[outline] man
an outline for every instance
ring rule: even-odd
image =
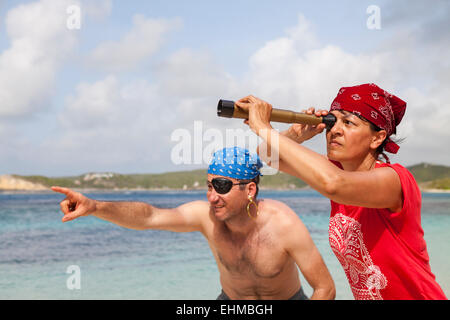
[[[300,284],[297,265],[314,291],[310,299],[334,299],[335,295],[334,283],[323,261],[306,228],[296,214],[283,203],[268,199],[257,199],[261,163],[257,155],[253,156],[245,149],[234,147],[216,152],[208,169],[207,182],[208,187],[207,196],[208,201],[193,201],[172,209],[161,209],[145,203],[137,202],[102,202],[87,198],[81,194],[66,188],[52,187],[55,192],[61,192],[68,197],[61,202],[61,209],[64,214],[63,223],[83,216],[92,215],[124,227],[138,230],[155,229],[177,232],[201,232],[207,240],[214,256],[219,269],[222,292],[217,299],[223,300],[234,299],[307,299]]]

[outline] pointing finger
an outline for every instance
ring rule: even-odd
[[[52,186],[51,189],[55,192],[62,193],[66,195],[70,195],[69,194],[70,189],[62,187],[56,186]]]
[[[76,198],[78,197],[78,193],[68,188],[60,187],[56,186],[52,186],[51,189],[55,192],[61,193],[66,195],[69,198]]]

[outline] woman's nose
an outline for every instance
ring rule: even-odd
[[[342,133],[342,121],[339,119],[337,119],[335,123],[331,129],[330,130],[331,134],[338,134]]]

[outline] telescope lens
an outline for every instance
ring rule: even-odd
[[[234,109],[234,101],[226,100],[221,100],[223,99],[219,100],[217,108],[217,115],[221,117],[226,117],[231,118],[233,117]]]

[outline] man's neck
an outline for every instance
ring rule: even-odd
[[[232,234],[241,235],[248,235],[256,227],[257,223],[257,209],[253,204],[250,208],[250,214],[255,218],[251,218],[248,214],[246,208],[236,216],[224,222],[226,227]]]

